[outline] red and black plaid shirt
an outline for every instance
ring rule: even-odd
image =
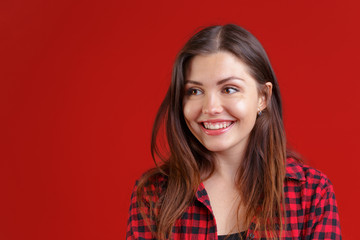
[[[286,175],[284,186],[286,213],[286,228],[281,239],[341,239],[341,236],[338,211],[332,184],[324,174],[308,166],[299,163],[295,160],[287,158]],[[197,191],[195,201],[188,207],[180,219],[177,220],[173,229],[172,239],[217,240],[217,232],[216,223],[211,208],[209,198],[203,185],[201,183]],[[139,211],[136,195],[136,185],[131,198],[131,201],[127,231],[127,240],[140,239],[155,239],[142,217]],[[167,180],[163,177],[158,177],[144,192],[149,194],[144,196],[145,203],[150,200],[156,200],[158,197],[151,193],[162,191],[158,188]],[[247,232],[247,239],[260,239],[264,238],[264,232],[254,231],[254,222],[252,222]],[[156,229],[152,222],[152,228]]]

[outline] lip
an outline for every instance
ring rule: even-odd
[[[231,129],[232,127],[236,122],[237,121],[232,120],[214,119],[210,119],[212,120],[208,120],[199,122],[200,125],[202,130],[208,135],[212,135],[212,136],[216,135],[220,135],[225,133]],[[205,128],[203,124],[204,122],[211,123],[226,123],[231,122],[231,123],[228,127],[219,129],[209,129]]]

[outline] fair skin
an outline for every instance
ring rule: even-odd
[[[191,132],[208,150],[214,152],[215,162],[215,172],[203,182],[209,197],[217,225],[218,234],[223,235],[235,232],[248,230],[242,221],[244,212],[235,182],[237,170],[243,158],[246,148],[250,133],[254,126],[258,112],[266,108],[266,97],[259,93],[259,88],[257,83],[248,72],[248,67],[239,58],[228,52],[221,51],[216,53],[205,55],[198,55],[192,58],[186,73],[186,94],[183,104],[183,109],[186,122]],[[272,85],[269,81],[263,86],[271,97]],[[239,229],[235,226],[239,217]],[[240,212],[236,211],[240,203]]]

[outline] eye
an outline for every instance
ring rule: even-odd
[[[231,87],[226,87],[223,89],[223,93],[230,94],[231,94],[235,93],[239,91],[237,88]]]
[[[203,92],[199,89],[193,88],[189,88],[186,92],[186,95],[199,95]]]

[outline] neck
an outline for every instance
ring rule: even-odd
[[[238,170],[242,160],[243,160],[243,153],[229,153],[219,152],[215,154],[215,170],[214,175],[216,175],[216,177],[220,177],[226,180],[235,184],[236,176]]]

